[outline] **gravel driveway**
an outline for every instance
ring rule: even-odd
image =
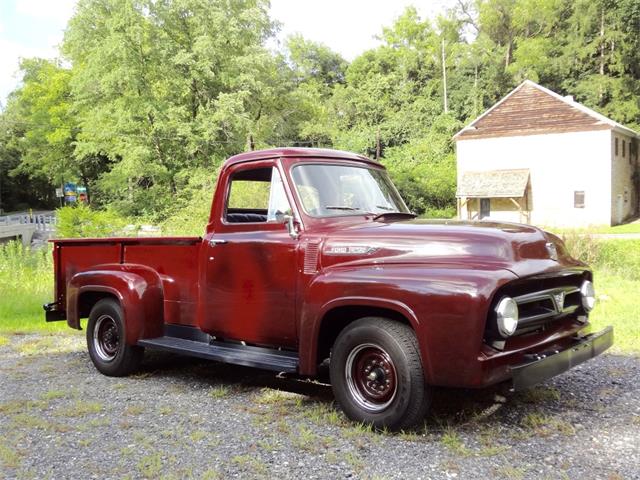
[[[279,378],[269,373],[157,353],[147,354],[142,372],[129,378],[108,378],[97,373],[86,354],[83,336],[69,334],[49,336],[32,335],[0,337],[0,478],[196,478],[203,479],[226,478],[389,478],[632,479],[640,478],[640,358],[605,355],[526,393],[509,394],[504,387],[481,391],[435,390],[433,407],[423,430],[398,434],[375,433],[362,426],[350,424],[334,406],[329,385]]]

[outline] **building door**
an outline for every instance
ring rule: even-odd
[[[490,216],[490,199],[488,198],[481,198],[480,201],[480,206],[479,219],[482,219]]]
[[[624,217],[624,205],[623,196],[621,195],[617,195],[616,216],[616,223],[620,225],[623,221]]]

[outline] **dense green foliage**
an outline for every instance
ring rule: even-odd
[[[58,210],[57,215],[56,236],[60,238],[88,238],[107,237],[131,235],[137,233],[135,226],[128,225],[126,220],[110,210],[103,211],[92,209],[82,203],[76,206],[67,206]]]
[[[527,77],[633,127],[640,126],[640,4],[635,0],[463,0],[435,20],[421,19],[412,7],[380,32],[381,46],[363,53],[349,64],[332,50],[297,35],[289,38],[281,51],[271,51],[266,44],[276,31],[267,0],[80,0],[66,31],[59,60],[24,59],[22,66],[23,82],[0,115],[0,183],[4,210],[54,204],[53,187],[71,179],[87,186],[93,205],[107,206],[122,215],[145,218],[175,231],[207,216],[216,169],[225,157],[247,149],[292,145],[333,147],[360,152],[383,160],[412,210],[423,214],[452,212],[455,190],[454,133]]]

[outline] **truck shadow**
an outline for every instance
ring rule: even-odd
[[[266,389],[279,390],[308,397],[307,402],[318,402],[337,407],[327,373],[318,380],[312,380],[295,376],[281,375],[257,369],[202,360],[161,352],[148,352],[140,375],[152,375],[156,378],[165,377],[191,384],[195,381],[212,387],[223,385],[233,390],[251,393]],[[426,419],[427,426],[459,425],[467,422],[471,419],[490,415],[492,408],[497,410],[496,405],[515,408],[514,395],[509,392],[509,385],[502,384],[479,390],[444,388],[433,388],[431,409]]]

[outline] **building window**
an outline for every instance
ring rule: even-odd
[[[625,158],[626,154],[626,141],[624,140],[622,140],[622,157]]]
[[[619,152],[619,140],[616,136],[615,141],[615,156],[618,156]]]
[[[585,192],[583,191],[574,191],[574,208],[584,208],[585,206]]]

